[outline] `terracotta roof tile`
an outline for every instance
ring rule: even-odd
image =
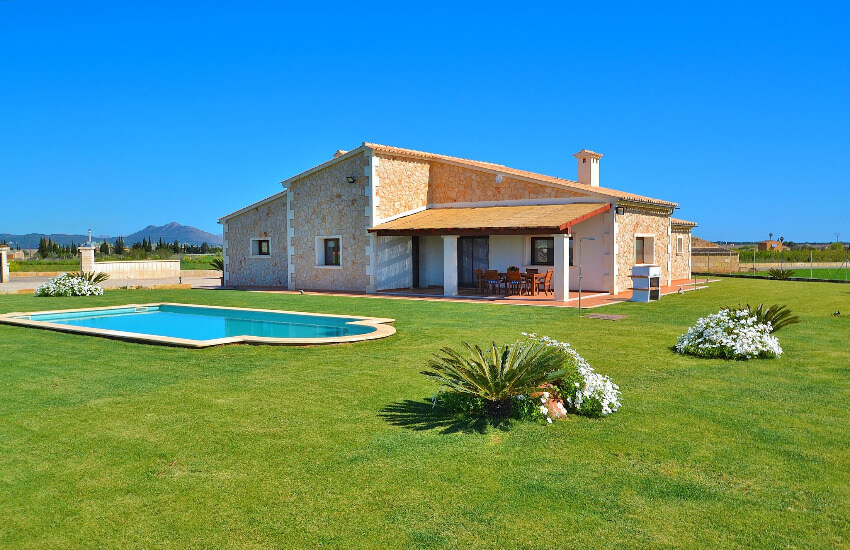
[[[375,232],[446,231],[479,229],[496,230],[537,230],[554,233],[564,231],[571,226],[610,209],[610,203],[572,203],[570,204],[515,206],[432,208],[379,224],[368,231]]]
[[[537,181],[577,191],[637,202],[673,207],[678,206],[676,203],[602,187],[594,187],[573,181],[537,173],[512,168],[499,164],[407,149],[366,142],[362,145],[372,150],[388,154],[434,160],[442,160],[493,171],[506,175],[510,175]]]
[[[671,218],[671,222],[673,225],[686,226],[690,226],[694,227],[698,225],[696,222],[681,219]]]

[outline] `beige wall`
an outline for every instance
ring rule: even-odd
[[[389,218],[427,205],[429,182],[430,164],[425,161],[380,155],[374,155],[375,173],[377,183],[375,187],[376,201],[376,224],[381,219]]]
[[[691,239],[690,231],[686,229],[680,229],[674,228],[672,234],[672,239],[671,243],[672,249],[672,280],[685,279],[689,279],[691,271],[690,262],[691,257],[690,253]],[[680,255],[677,251],[677,239],[680,235],[683,239],[683,251]]]
[[[292,216],[291,259],[294,269],[293,288],[300,289],[343,290],[366,291],[370,283],[371,238],[367,231],[371,217],[370,197],[366,190],[370,185],[371,158],[365,152],[351,156],[290,184],[292,203]],[[316,265],[316,237],[323,236],[341,236],[341,267],[320,267]],[[349,175],[358,178],[353,184],[346,181]]]
[[[91,271],[105,273],[109,275],[110,279],[118,281],[124,280],[147,279],[170,278],[177,278],[181,276],[180,260],[131,260],[127,261],[116,261],[94,262]]]
[[[287,201],[285,194],[228,220],[224,224],[226,284],[234,285],[275,286],[283,286],[287,285],[288,263],[287,230]],[[251,257],[251,238],[270,239],[270,256],[261,258]]]
[[[654,236],[654,257],[652,263],[661,267],[661,279],[663,285],[670,279],[671,271],[668,267],[669,256],[668,252],[670,221],[669,215],[664,213],[655,213],[650,210],[631,208],[626,208],[625,213],[617,216],[616,245],[617,277],[616,275],[617,292],[621,292],[632,287],[630,276],[632,268],[635,264],[635,236]]]
[[[436,161],[431,164],[428,204],[437,204],[459,202],[479,202],[547,198],[587,197],[588,195],[572,191],[523,181],[503,175],[502,183],[496,183],[496,174]]]
[[[698,253],[693,255],[692,260],[692,268],[693,272],[702,273],[710,272],[715,273],[735,273],[740,270],[739,259],[739,254],[713,254],[709,255],[704,253]]]

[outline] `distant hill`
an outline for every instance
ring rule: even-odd
[[[123,236],[125,243],[129,245],[135,242],[139,242],[144,238],[157,242],[160,238],[164,241],[169,243],[177,240],[181,243],[199,245],[205,242],[211,245],[218,246],[222,245],[222,234],[212,234],[190,226],[185,226],[174,222],[161,226],[150,225],[143,229],[129,235]]]
[[[162,226],[150,225],[143,229],[128,235],[122,235],[127,246],[135,242],[141,242],[143,238],[150,238],[154,243],[161,239],[170,243],[176,240],[183,244],[200,245],[205,242],[213,246],[222,246],[222,235],[209,233],[193,227],[172,222]],[[43,234],[39,233],[21,234],[0,233],[0,242],[5,241],[15,248],[19,245],[23,248],[37,248],[40,239],[44,236],[61,245],[68,246],[74,243],[78,245],[87,241],[88,236],[81,234]],[[101,236],[93,237],[93,241],[100,242],[105,240],[113,244],[119,235],[114,236]]]

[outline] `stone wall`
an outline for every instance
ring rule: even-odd
[[[670,226],[670,216],[663,213],[656,213],[650,210],[627,208],[624,214],[616,216],[617,225],[616,242],[617,276],[616,274],[617,292],[621,292],[632,287],[630,276],[632,268],[635,264],[635,237],[642,234],[654,237],[654,255],[653,264],[661,267],[661,284],[664,285],[670,278],[671,273],[668,264],[669,255],[667,251],[671,236],[667,233]]]
[[[527,182],[503,175],[502,183],[497,183],[495,174],[456,165],[435,161],[431,163],[429,192],[427,202],[433,204],[460,202],[480,202],[548,198],[588,197],[589,195],[569,190],[552,187],[541,184]]]
[[[231,285],[262,286],[286,286],[288,267],[287,226],[287,204],[286,195],[284,194],[275,199],[225,221],[224,226],[226,283]],[[270,255],[262,258],[251,257],[251,238],[269,239]]]
[[[379,184],[375,187],[376,199],[376,223],[383,219],[426,206],[428,197],[429,177],[430,166],[428,162],[419,160],[380,155],[374,155],[375,173]]]
[[[671,246],[672,246],[672,280],[689,279],[691,271],[690,262],[691,254],[690,256],[691,235],[689,230],[685,229],[678,229],[674,228],[672,234]],[[680,235],[683,239],[683,251],[681,254],[677,252],[677,240]]]
[[[740,271],[739,255],[737,253],[719,252],[709,254],[707,253],[695,253],[692,257],[692,271],[698,273],[736,273]],[[790,268],[786,263],[785,268]],[[748,271],[745,265],[744,271]]]
[[[291,255],[294,270],[291,288],[302,289],[366,291],[370,283],[369,268],[370,235],[366,232],[371,216],[370,199],[366,192],[366,187],[369,183],[369,156],[363,152],[340,161],[301,179],[292,182],[290,188],[293,212],[292,222]],[[316,266],[316,237],[339,236],[341,240],[341,266]],[[346,177],[356,176],[355,183],[348,183]]]
[[[91,271],[105,273],[109,275],[110,279],[118,281],[125,280],[171,278],[177,278],[181,276],[180,260],[127,260],[125,261],[116,261],[94,262]]]

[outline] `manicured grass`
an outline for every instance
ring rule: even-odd
[[[0,325],[0,547],[404,547],[425,548],[846,547],[850,542],[850,344],[850,288],[843,285],[726,279],[705,290],[669,296],[654,304],[622,304],[598,310],[630,316],[617,322],[580,318],[574,309],[210,291],[108,291],[104,297],[68,298],[1,297],[0,312],[162,301],[287,309],[397,318],[397,334],[386,340],[349,345],[294,348],[235,346],[198,350],[159,347]],[[516,424],[508,432],[434,417],[427,401],[436,389],[420,372],[432,351],[461,342],[512,341],[524,329],[570,341],[600,372],[611,375],[623,390],[621,411],[602,420],[574,418],[551,425]],[[786,303],[803,322],[777,333],[786,352],[781,359],[739,362],[677,356],[668,349],[697,317],[737,302]]]
[[[817,279],[840,280],[850,280],[850,266],[846,271],[842,268],[822,268],[811,269],[796,268],[790,270],[794,272],[793,277]],[[769,278],[768,271],[759,271],[758,273],[746,272],[742,272],[737,274],[748,276]]]

